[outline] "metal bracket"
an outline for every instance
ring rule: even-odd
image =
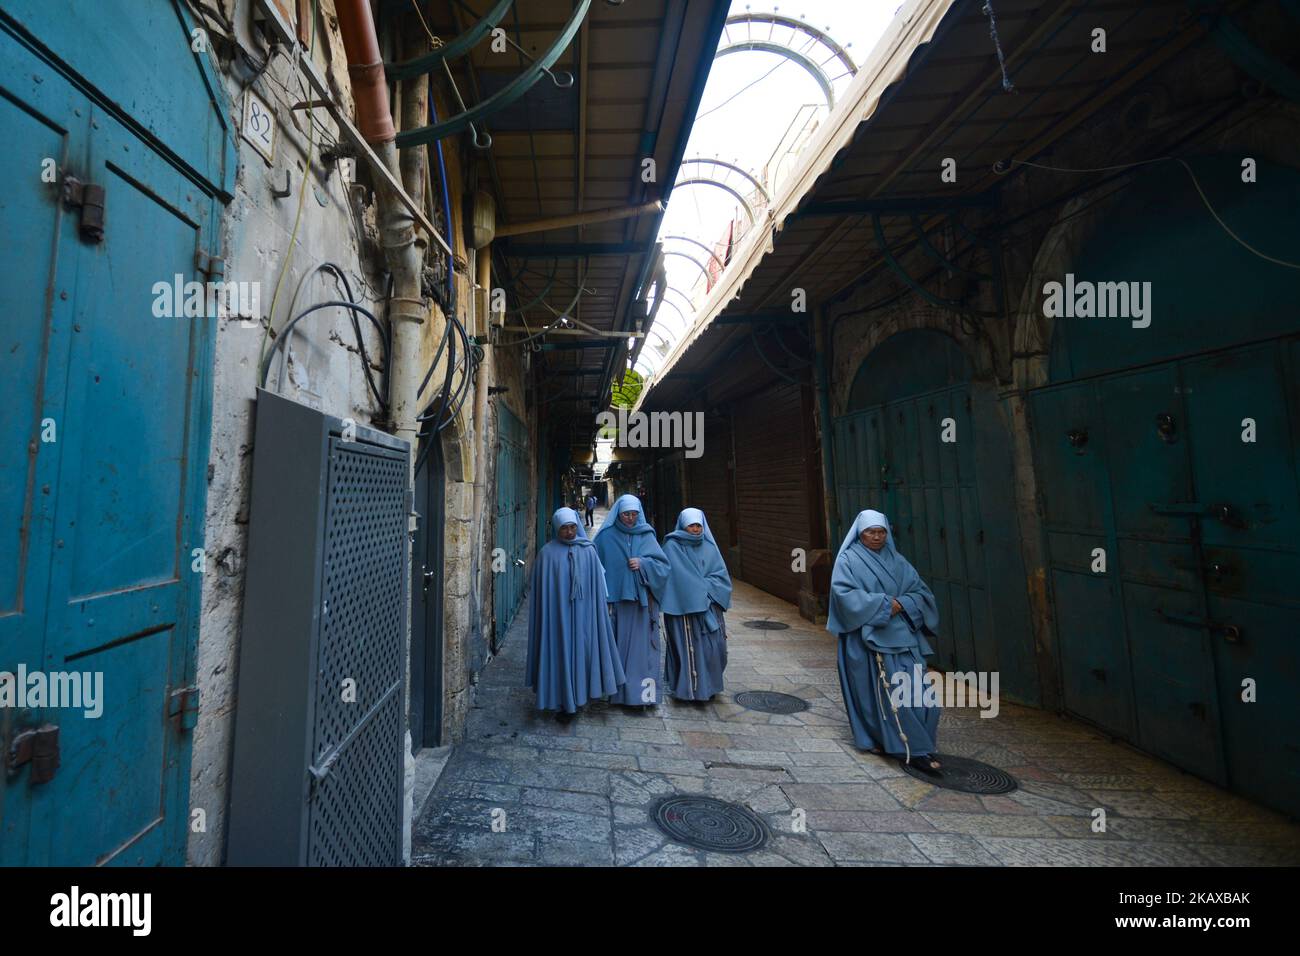
[[[210,279],[223,277],[225,273],[225,262],[224,258],[212,255],[201,248],[196,248],[195,257],[195,264],[197,271]]]
[[[103,240],[104,230],[105,190],[103,186],[90,183],[85,183],[72,176],[65,176],[62,186],[62,199],[66,206],[79,209],[79,229],[82,239],[96,244]]]
[[[169,694],[167,716],[171,718],[178,718],[178,725],[180,729],[191,730],[196,726],[201,694],[197,685],[192,685],[174,690]]]
[[[271,195],[275,198],[279,199],[286,198],[291,194],[291,175],[290,171],[287,167],[284,171],[285,177],[285,183],[283,189],[279,188],[273,183],[271,187]]]
[[[1241,643],[1242,634],[1240,626],[1215,621],[1197,616],[1168,613],[1157,607],[1156,612],[1165,622],[1179,626],[1194,628],[1203,628],[1207,630],[1213,635],[1222,635],[1226,642],[1237,644]]]
[[[30,783],[34,785],[50,782],[60,764],[59,729],[57,725],[47,723],[38,727],[21,730],[12,739],[5,758],[6,769],[11,773],[16,773],[19,768],[31,763]]]

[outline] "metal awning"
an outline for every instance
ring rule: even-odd
[[[748,336],[751,322],[791,318],[792,289],[804,289],[809,311],[886,273],[911,277],[903,293],[937,297],[935,276],[956,264],[975,281],[993,281],[994,260],[982,247],[990,236],[970,224],[995,214],[998,192],[1005,183],[1025,173],[1019,162],[1032,159],[1207,34],[1185,2],[1117,2],[1100,7],[1084,0],[995,0],[996,42],[981,0],[912,0],[901,9],[859,71],[850,90],[806,151],[798,171],[772,203],[769,229],[753,230],[702,307],[692,328],[676,345],[641,396],[639,408],[672,408],[700,393],[700,376]],[[1058,177],[1042,184],[1044,198],[1079,185]],[[1094,29],[1107,30],[1107,53],[1093,53]],[[955,183],[941,179],[944,159],[955,159]]]
[[[623,4],[594,0],[575,36],[539,82],[514,103],[494,113],[480,125],[492,141],[491,149],[477,152],[479,180],[496,195],[498,229],[597,210],[642,206],[666,198],[681,160],[728,8],[727,0],[644,0]],[[635,297],[646,294],[661,214],[649,210],[637,216],[500,237],[494,244],[494,280],[511,292],[506,325],[537,330],[564,315],[599,332],[625,331],[644,314]],[[490,34],[451,66],[470,103],[493,96],[551,47],[577,8],[574,0],[516,0],[498,22],[513,43],[505,52],[493,52]],[[537,352],[547,417],[553,422],[575,419],[592,422],[592,405],[607,398],[610,372],[626,365],[625,338],[567,334],[547,336],[545,350]],[[487,0],[449,0],[453,22],[438,25],[449,35],[461,35],[495,6]],[[654,159],[654,182],[642,181],[643,160]],[[501,349],[522,336],[504,332]]]

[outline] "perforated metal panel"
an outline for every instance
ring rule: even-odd
[[[382,865],[394,863],[394,851],[400,856],[400,807],[388,798],[392,779],[402,780],[402,753],[391,746],[394,735],[401,737],[407,466],[404,456],[331,438],[327,500],[324,518],[324,552],[315,721],[313,731],[314,767],[329,767],[312,794],[308,860],[315,865]],[[342,693],[350,681],[351,694]]]
[[[239,685],[228,863],[238,865],[385,866],[401,863],[406,609],[408,594],[408,445],[385,434],[349,423],[345,442],[343,422],[264,391],[259,394]]]

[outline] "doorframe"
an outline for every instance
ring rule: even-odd
[[[442,741],[443,705],[444,595],[446,470],[439,439],[435,434],[427,438],[421,451],[415,478],[415,500],[417,508],[422,508],[420,526],[417,530],[412,552],[410,696],[408,712],[413,754],[423,748],[440,746]],[[434,572],[426,589],[423,573],[426,569]],[[425,605],[423,615],[416,614],[420,601]],[[416,623],[422,619],[422,626],[417,633]]]

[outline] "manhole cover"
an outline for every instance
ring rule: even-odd
[[[758,620],[743,622],[743,626],[750,629],[769,630],[777,630],[788,629],[790,625],[777,621]]]
[[[787,715],[808,710],[810,706],[807,701],[794,696],[772,691],[746,691],[735,695],[735,703],[747,709],[766,713]]]
[[[953,755],[939,753],[932,755],[941,763],[941,768],[934,776],[900,761],[905,773],[941,788],[976,794],[990,795],[1007,793],[1018,789],[1018,783],[1013,777],[1000,769],[976,760]]]
[[[703,796],[674,795],[660,800],[652,809],[652,818],[657,827],[675,843],[714,852],[731,853],[746,853],[764,847],[770,834],[763,820],[746,807]]]

